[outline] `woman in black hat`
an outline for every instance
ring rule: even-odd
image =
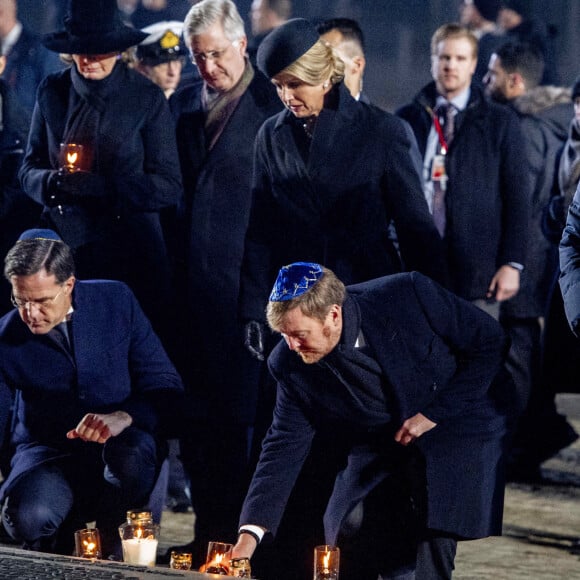
[[[257,55],[258,65],[274,84],[286,110],[266,121],[257,136],[252,210],[246,242],[242,282],[242,314],[248,321],[248,343],[256,336],[255,321],[264,321],[264,305],[267,301],[269,285],[281,265],[302,260],[324,263],[349,284],[396,272],[403,268],[398,253],[388,234],[391,219],[395,223],[402,257],[406,268],[418,270],[439,279],[443,278],[442,243],[428,210],[419,179],[409,153],[411,144],[400,120],[374,107],[355,101],[343,83],[344,65],[331,48],[322,42],[314,26],[304,19],[293,19],[277,28],[262,41]]]
[[[143,40],[147,34],[123,25],[115,0],[71,0],[64,21],[65,29],[45,36],[43,42],[50,50],[71,55],[73,64],[70,68],[46,78],[39,88],[26,154],[20,174],[25,193],[44,206],[42,220],[44,225],[57,231],[65,242],[73,248],[79,277],[121,279],[131,286],[158,331],[163,331],[161,324],[167,317],[164,311],[169,295],[169,265],[160,216],[161,212],[176,205],[181,193],[181,181],[172,119],[161,89],[135,71],[129,69],[119,57],[121,52]],[[81,145],[67,156],[67,145]]]

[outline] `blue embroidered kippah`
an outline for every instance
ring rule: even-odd
[[[287,301],[297,297],[305,293],[321,279],[324,273],[322,268],[319,264],[308,262],[297,262],[281,268],[278,275],[269,298],[270,301],[275,302]]]
[[[19,236],[18,241],[31,240],[29,239],[44,240],[63,241],[57,233],[50,229],[33,228],[35,229],[29,229],[25,231]]]

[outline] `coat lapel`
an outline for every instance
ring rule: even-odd
[[[398,406],[397,412],[401,421],[419,412],[419,407],[422,397],[418,388],[421,382],[418,369],[416,369],[413,362],[414,358],[410,353],[398,326],[392,318],[380,316],[366,317],[362,324],[362,329],[366,342],[372,350],[387,379],[391,386]],[[409,372],[411,363],[417,372]]]

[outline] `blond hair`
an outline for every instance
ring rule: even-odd
[[[322,40],[318,40],[310,49],[295,61],[275,76],[286,74],[294,77],[309,85],[316,86],[328,80],[334,85],[342,81],[344,77],[345,66],[343,62],[336,54],[333,49],[325,44]]]
[[[438,52],[439,44],[444,41],[449,39],[464,38],[471,44],[473,58],[477,58],[478,54],[478,41],[474,34],[467,28],[457,23],[449,23],[443,25],[436,30],[432,36],[431,41],[431,55],[436,56]]]
[[[299,306],[304,315],[324,322],[333,305],[337,305],[342,306],[346,297],[346,287],[330,269],[322,267],[323,275],[315,284],[304,293],[290,300],[282,301],[270,301],[267,306],[266,311],[268,323],[271,329],[275,331],[281,326],[284,317],[287,312]]]

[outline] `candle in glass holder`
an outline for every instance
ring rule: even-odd
[[[205,569],[206,573],[222,575],[228,575],[227,556],[233,548],[232,544],[228,543],[213,541],[208,542],[208,548]]]
[[[89,529],[82,529],[75,532],[75,555],[78,557],[90,559],[100,559],[102,555],[101,550],[100,535],[98,529],[94,528]]]
[[[151,512],[139,512],[129,511],[127,514],[127,521],[119,527],[119,531],[122,542],[123,560],[128,563],[151,567],[155,566],[159,534],[159,525],[154,523],[152,519]]]
[[[192,554],[183,552],[171,551],[170,562],[170,569],[186,570],[190,570],[192,566]]]
[[[243,578],[251,578],[251,566],[249,558],[235,558],[230,560],[229,567],[229,575],[234,577]]]
[[[60,148],[60,170],[69,173],[73,173],[82,169],[83,157],[83,145],[72,143],[61,143]]]
[[[339,576],[340,551],[338,547],[327,545],[316,546],[314,553],[314,573],[313,580],[338,580]]]

